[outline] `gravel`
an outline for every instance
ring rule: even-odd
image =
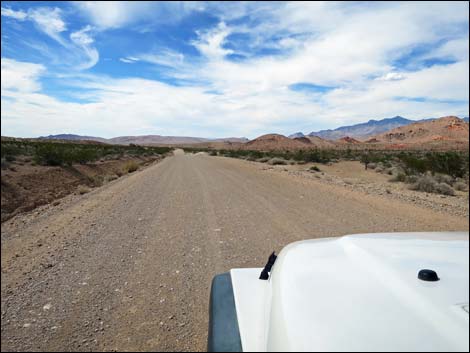
[[[434,209],[420,204],[427,196],[414,194],[410,191],[403,196],[391,185],[389,195],[381,185],[347,184],[332,176],[272,168],[263,170],[258,163],[203,155],[185,155],[179,150],[176,155],[144,170],[135,172],[83,195],[70,195],[61,199],[60,205],[40,207],[32,212],[18,215],[2,224],[1,232],[2,278],[1,286],[2,336],[2,350],[7,351],[204,351],[207,346],[208,304],[211,281],[214,275],[239,267],[261,267],[272,250],[280,251],[285,245],[298,240],[367,232],[469,230],[464,208],[453,215],[441,209],[460,210],[447,196],[439,202],[449,206]]]

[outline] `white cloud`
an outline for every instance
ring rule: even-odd
[[[36,26],[40,30],[58,42],[64,45],[64,41],[59,34],[67,29],[65,23],[61,17],[61,10],[58,8],[41,7],[30,9],[26,12],[21,10],[17,11],[7,8],[1,7],[1,15],[7,17],[13,18],[20,21],[31,20]]]
[[[126,63],[134,63],[138,61],[139,60],[134,60],[128,57],[126,58],[119,58],[120,61]]]
[[[98,28],[103,29],[118,28],[130,25],[136,25],[141,26],[145,23],[163,23],[176,22],[189,13],[193,11],[200,11],[204,5],[193,2],[173,2],[131,1],[77,1],[72,3]]]
[[[290,133],[294,124],[300,124],[310,130],[328,121],[339,123],[359,122],[365,119],[398,115],[406,111],[408,117],[415,118],[447,115],[452,107],[454,114],[466,114],[467,104],[456,105],[434,102],[426,104],[410,101],[396,101],[394,96],[412,94],[443,99],[451,96],[460,99],[465,98],[465,92],[459,93],[458,88],[467,83],[459,74],[463,68],[456,66],[440,70],[436,67],[429,68],[428,72],[418,73],[400,81],[376,81],[364,90],[350,88],[338,89],[326,94],[321,101],[313,100],[305,94],[291,91],[283,87],[267,90],[262,94],[254,94],[254,90],[242,90],[232,86],[221,95],[206,93],[206,87],[178,87],[151,80],[139,79],[115,79],[91,75],[81,75],[69,83],[82,91],[93,92],[93,101],[76,103],[64,102],[41,93],[35,88],[18,91],[6,88],[1,94],[10,99],[2,103],[2,128],[7,135],[23,135],[26,130],[29,136],[35,136],[66,131],[84,134],[93,134],[108,137],[133,134],[147,134],[215,136],[233,135],[253,137],[268,132]],[[18,62],[10,62],[11,66],[16,67]],[[70,78],[64,77],[64,82]]]
[[[468,23],[468,6],[458,3],[446,4],[390,3],[375,3],[267,4],[231,4],[220,16],[221,22],[210,30],[199,32],[198,39],[191,43],[202,54],[201,58],[188,57],[165,48],[120,58],[121,62],[132,63],[139,60],[158,65],[159,72],[178,80],[198,81],[200,85],[174,86],[147,79],[113,79],[101,76],[75,76],[68,78],[69,86],[93,93],[93,102],[63,102],[38,91],[5,89],[9,100],[2,103],[2,126],[8,134],[33,136],[67,131],[109,137],[118,135],[155,133],[162,134],[212,136],[235,135],[252,137],[267,132],[291,133],[300,129],[306,132],[316,129],[363,121],[367,119],[403,115],[410,118],[434,117],[452,114],[468,115],[469,74],[468,51],[468,32],[460,33],[454,29],[462,23]],[[105,13],[104,3],[89,5],[93,25],[103,29],[135,24],[137,18],[149,18],[139,12],[125,11],[130,4],[119,5],[115,13]],[[393,61],[422,43],[431,44],[429,52],[417,58],[451,57],[457,63],[418,69],[404,73]],[[253,55],[246,60],[235,62],[227,59],[227,55],[267,48],[288,48],[282,55],[261,56]],[[327,93],[292,92],[288,86],[300,82],[335,87]],[[250,40],[244,48],[226,49],[231,33],[248,33]],[[84,28],[75,35],[74,45],[93,46],[90,29]],[[251,16],[255,25],[230,25],[229,19],[244,15]],[[221,8],[220,4],[202,4],[204,6]],[[431,46],[443,42],[441,46]]]
[[[89,32],[93,29],[89,25],[76,32],[71,33],[70,38],[72,42],[82,49],[85,54],[88,58],[88,62],[83,63],[78,66],[78,69],[85,69],[93,67],[98,62],[99,58],[99,54],[97,50],[90,45],[94,42],[93,38],[86,32]]]
[[[43,65],[30,63],[20,62],[6,58],[1,58],[1,82],[2,96],[5,89],[6,90],[25,92],[34,92],[39,91],[41,87],[38,81],[39,76],[45,72],[45,68]]]
[[[63,37],[63,33],[67,31],[67,26],[65,22],[62,18],[62,12],[59,8],[39,7],[30,9],[26,12],[13,10],[2,8],[2,16],[6,16],[14,18],[18,20],[29,20],[33,22],[38,29],[59,43],[64,48],[52,50],[48,44],[39,42],[23,41],[23,43],[34,49],[52,61],[52,63],[72,67],[77,70],[83,70],[93,67],[99,60],[99,54],[97,49],[92,46],[94,40],[91,34],[93,29],[89,24],[80,30],[70,33],[69,40]]]
[[[175,68],[177,67],[182,69],[184,62],[184,55],[180,53],[170,50],[166,49],[162,49],[155,52],[150,53],[146,54],[140,54],[136,59],[144,61],[149,63]],[[127,58],[130,59],[130,57]]]
[[[395,81],[404,79],[405,77],[406,76],[401,73],[394,72],[390,72],[386,74],[377,78],[377,80],[388,81]]]
[[[21,21],[26,19],[27,15],[27,13],[21,10],[20,11],[16,11],[8,8],[3,8],[2,6],[1,11],[1,16],[3,16],[13,18]]]
[[[234,52],[229,49],[224,49],[223,45],[225,42],[226,37],[230,34],[230,30],[229,30],[224,22],[220,22],[216,28],[210,31],[206,32],[197,32],[199,37],[197,41],[193,41],[192,44],[205,56],[210,59],[223,59],[223,57]]]
[[[65,23],[61,17],[61,11],[58,7],[53,9],[45,7],[40,7],[28,11],[28,18],[32,20],[39,29],[58,42],[64,45],[64,41],[60,35],[60,33],[65,31],[67,29]]]

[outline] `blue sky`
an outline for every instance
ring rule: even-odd
[[[467,2],[318,2],[225,2],[25,2],[3,1],[1,5],[1,121],[2,135],[28,137],[61,133],[71,133],[109,137],[124,135],[157,134],[214,137],[245,136],[250,138],[273,132],[288,134],[298,131],[306,132],[399,115],[414,119],[451,115],[468,116],[469,96],[469,6]]]

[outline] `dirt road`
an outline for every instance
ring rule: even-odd
[[[411,205],[363,194],[318,182],[262,170],[245,161],[202,155],[187,155],[180,152],[160,163],[41,213],[12,219],[2,225],[2,308],[1,341],[3,351],[38,350],[166,350],[206,350],[209,288],[212,277],[231,268],[262,266],[270,252],[296,240],[363,232],[446,230],[468,230],[468,219],[448,216]]]

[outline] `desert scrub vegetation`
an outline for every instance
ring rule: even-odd
[[[415,175],[422,174],[428,171],[450,176],[454,178],[468,176],[469,164],[469,153],[460,151],[449,151],[445,152],[429,151],[406,151],[376,150],[359,150],[315,149],[308,150],[286,151],[229,150],[221,149],[217,151],[218,155],[227,157],[254,160],[261,162],[267,162],[273,158],[281,158],[285,160],[294,160],[297,164],[314,163],[326,164],[336,162],[340,160],[355,160],[367,165],[368,168],[394,175],[400,172],[406,175]],[[215,150],[204,148],[183,148],[187,152],[207,152],[211,155],[215,155]]]
[[[359,160],[366,165],[376,164],[376,171],[391,175],[390,182],[403,182],[411,185],[408,187],[413,190],[446,195],[455,195],[455,190],[464,191],[468,190],[469,162],[469,152],[448,151],[444,152],[414,151],[389,151],[385,152],[381,151],[371,151],[363,153]]]
[[[401,168],[406,175],[416,175],[428,172],[437,173],[450,176],[454,178],[460,177],[461,178],[468,174],[469,166],[469,152],[463,152],[452,151],[440,152],[411,151],[361,151],[359,159],[362,163],[370,165],[374,164],[382,170],[389,170],[390,168],[397,167]]]
[[[218,154],[225,157],[238,158],[271,164],[278,163],[283,165],[278,160],[288,161],[292,160],[299,164],[311,163],[328,164],[343,160],[359,161],[370,169],[380,173],[389,174],[391,182],[404,182],[413,190],[446,195],[455,195],[455,190],[464,191],[468,190],[469,168],[469,152],[447,151],[443,152],[437,151],[422,151],[358,150],[334,150],[312,149],[310,150],[284,151],[223,150],[218,150]],[[204,149],[197,149],[197,151],[204,151]]]
[[[455,190],[461,191],[463,192],[468,191],[468,186],[465,182],[461,181],[456,181],[453,186]]]
[[[310,171],[319,172],[321,172],[320,168],[317,166],[313,166],[309,168]]]
[[[85,194],[86,193],[90,192],[91,189],[87,186],[83,185],[79,185],[77,188],[77,193],[81,195]]]
[[[286,160],[284,159],[275,157],[275,158],[270,159],[267,163],[270,165],[286,165],[288,164]]]
[[[112,175],[107,175],[103,178],[103,182],[106,183],[110,182],[114,180],[118,179],[118,175],[114,174]]]
[[[139,166],[135,161],[128,161],[125,165],[123,169],[125,173],[131,173],[138,170]]]
[[[258,162],[265,163],[269,161],[270,159],[270,157],[262,157],[255,160]]]
[[[448,184],[443,182],[439,182],[431,173],[426,173],[425,175],[419,176],[415,182],[411,184],[409,188],[412,190],[421,191],[430,193],[434,193],[446,195],[453,196],[455,195],[455,191],[452,186]]]
[[[56,166],[71,165],[75,163],[84,164],[94,162],[103,159],[103,160],[120,158],[124,156],[144,156],[165,155],[173,149],[166,147],[150,147],[135,145],[112,145],[88,143],[54,142],[37,140],[15,139],[1,140],[1,153],[2,161],[14,160],[18,156],[26,156],[31,157],[33,162],[41,165]]]
[[[305,151],[301,150],[297,151],[268,151],[246,150],[226,150],[222,149],[218,151],[218,155],[233,158],[243,159],[265,163],[269,163],[269,161],[276,158],[286,161],[286,164],[303,164],[311,162],[318,163],[329,163],[340,156],[338,151],[330,150],[324,150],[314,149]],[[204,149],[184,149],[189,152],[204,151]]]

